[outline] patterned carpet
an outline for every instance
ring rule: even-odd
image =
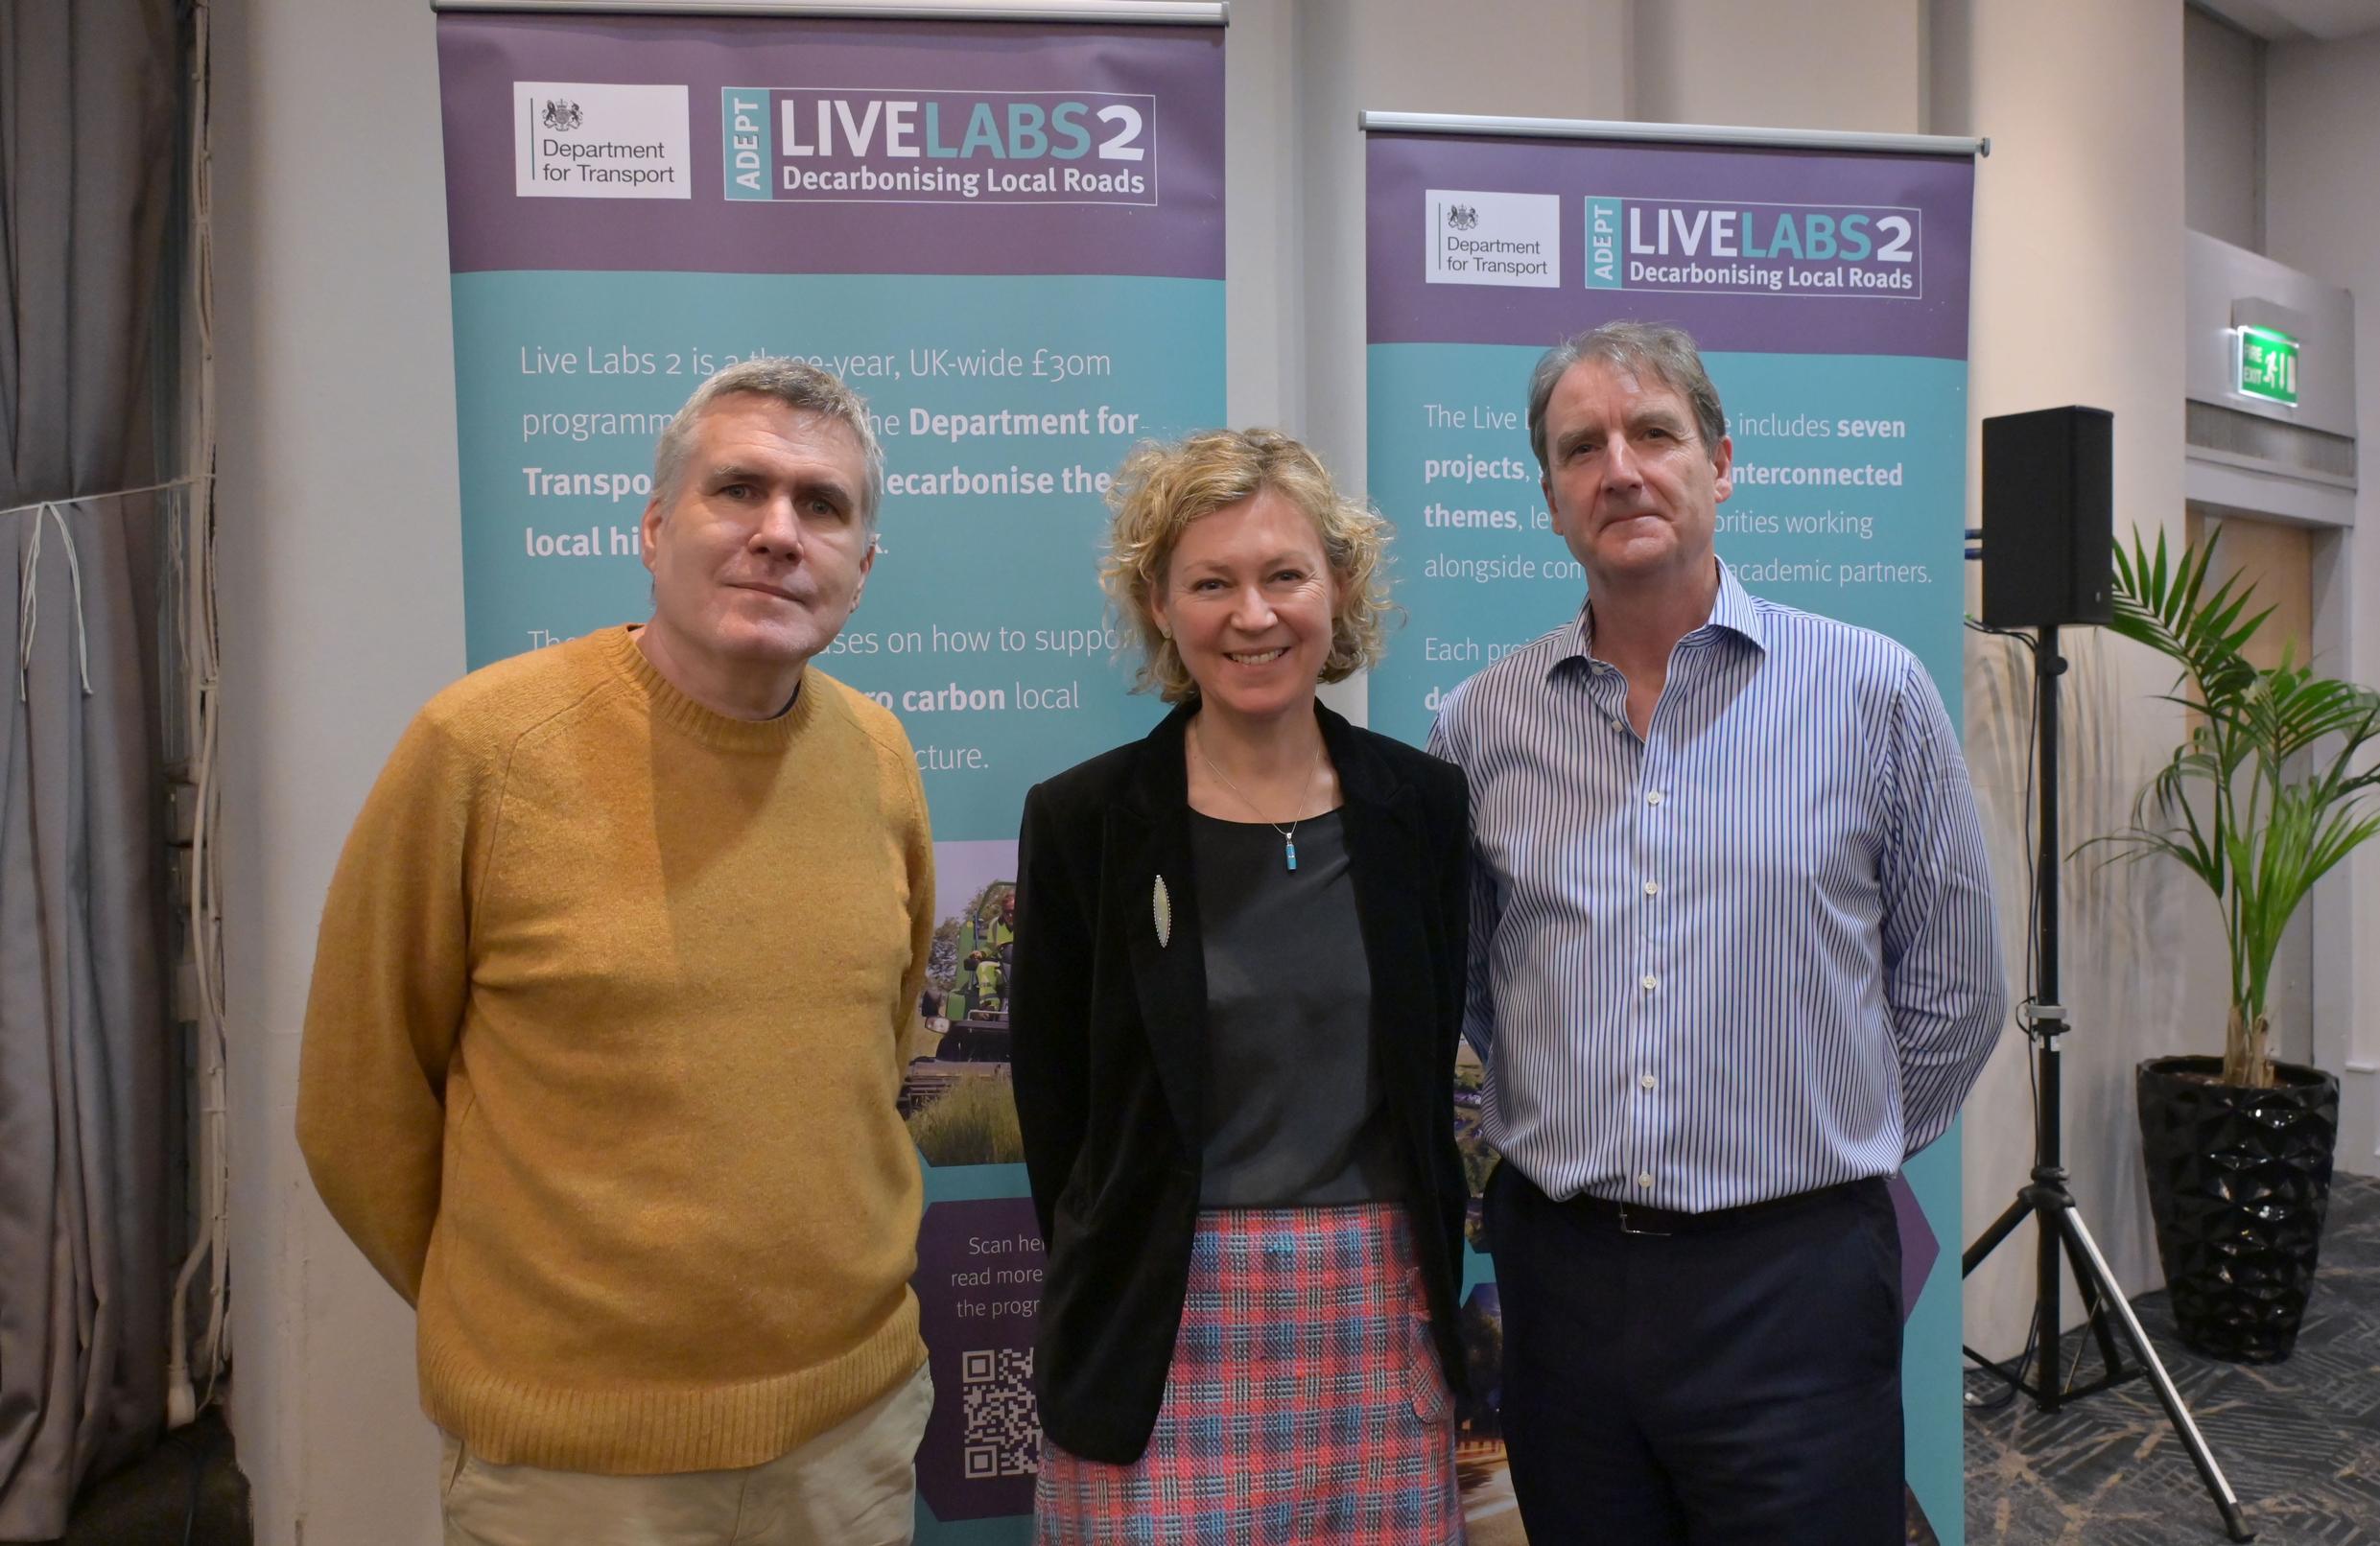
[[[2247,1512],[2260,1546],[2380,1546],[2380,1180],[2337,1176],[2316,1288],[2296,1353],[2282,1365],[2250,1368],[2205,1359],[2180,1346],[2163,1292],[2134,1300],[2137,1314]],[[1967,1422],[1967,1539],[1973,1546],[2160,1546],[2226,1540],[2219,1517],[2145,1378],[2101,1393],[2047,1417],[2024,1398],[1997,1412],[1969,1412]],[[1969,1373],[1968,1390],[1989,1400],[2007,1389],[1994,1375]],[[2070,1365],[2085,1338],[2080,1330],[2064,1340],[2061,1365]],[[2083,1354],[2079,1383],[2097,1377],[2096,1345]]]

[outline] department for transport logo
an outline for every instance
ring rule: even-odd
[[[1429,283],[1541,288],[1557,288],[1561,281],[1560,237],[1562,201],[1560,195],[1432,189],[1426,193],[1426,280]]]
[[[688,88],[682,84],[517,82],[513,83],[516,195],[523,198],[691,199],[691,126]]]

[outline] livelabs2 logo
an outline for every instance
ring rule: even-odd
[[[1607,198],[1585,199],[1586,288],[1595,289],[1913,299],[1922,295],[1921,212],[1913,207]]]
[[[1433,189],[1426,191],[1426,281],[1431,283],[1557,289],[1560,283],[1560,196]]]
[[[1151,94],[1083,92],[969,92],[887,89],[754,87],[722,90],[724,197],[736,200],[997,203],[1090,203],[1150,205],[1158,203],[1158,100]]]
[[[515,82],[516,195],[522,197],[638,199],[691,199],[690,168],[691,120],[688,89],[683,85]]]

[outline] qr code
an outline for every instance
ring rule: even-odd
[[[968,1350],[961,1354],[961,1384],[963,1416],[962,1466],[965,1479],[981,1480],[1037,1474],[1041,1438],[1035,1403],[1031,1389],[1032,1349]]]

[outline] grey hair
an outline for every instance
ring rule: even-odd
[[[831,372],[792,358],[757,355],[720,369],[697,386],[664,430],[657,444],[653,480],[656,498],[666,503],[673,500],[701,420],[720,398],[743,393],[768,397],[797,411],[813,413],[842,424],[851,431],[864,457],[864,486],[858,492],[861,521],[872,533],[884,493],[884,456],[869,419],[865,400]]]
[[[1626,371],[1650,373],[1688,401],[1707,453],[1715,458],[1720,441],[1726,436],[1726,420],[1717,390],[1705,369],[1695,339],[1683,329],[1669,324],[1619,319],[1575,335],[1543,354],[1532,372],[1529,388],[1527,421],[1530,442],[1543,474],[1549,474],[1544,420],[1552,391],[1571,367],[1589,360]]]

